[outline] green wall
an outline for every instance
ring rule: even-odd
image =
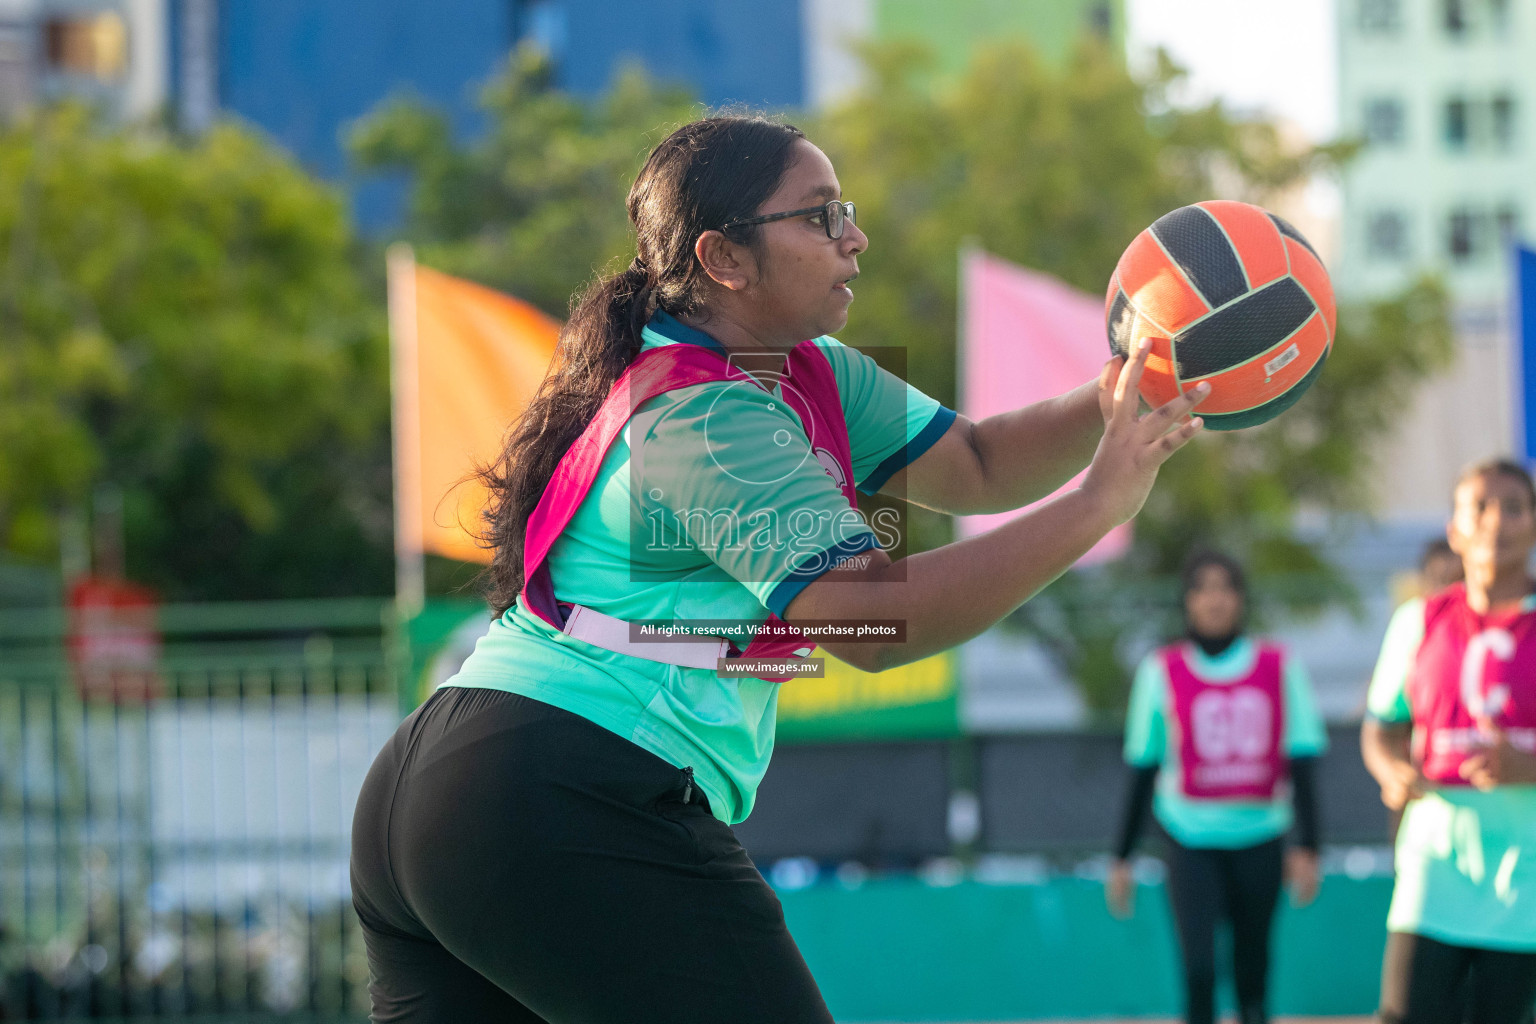
[[[993,1021],[1104,1016],[1177,1016],[1181,1011],[1178,989],[1178,958],[1162,886],[1141,887],[1135,917],[1122,923],[1106,914],[1100,882],[1068,877],[1037,885],[991,885],[970,881],[942,888],[908,878],[871,881],[854,890],[831,884],[780,893],[788,924],[839,1022]],[[1364,1015],[1374,1012],[1391,879],[1328,876],[1317,903],[1300,911],[1284,905],[1279,915],[1271,987],[1271,1012],[1283,1015]]]
[[[1123,51],[1125,23],[1123,0],[949,0],[943,4],[927,0],[874,0],[874,18],[876,38],[899,37],[920,40],[936,52],[940,73],[949,74],[963,69],[976,45],[1013,36],[1027,38],[1039,53],[1051,60],[1064,60],[1081,34],[1089,29],[1094,8],[1108,7],[1111,44],[1117,53]]]

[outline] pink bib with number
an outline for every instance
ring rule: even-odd
[[[1489,746],[1492,729],[1500,729],[1515,748],[1536,755],[1536,612],[1518,610],[1498,614],[1480,615],[1467,606],[1465,585],[1457,584],[1428,598],[1425,605],[1425,632],[1408,683],[1407,693],[1414,724],[1413,752],[1423,776],[1441,785],[1467,785],[1459,771],[1464,760]]]
[[[1224,800],[1271,800],[1287,769],[1282,751],[1284,702],[1280,649],[1260,643],[1253,670],[1244,678],[1222,683],[1207,682],[1193,671],[1185,654],[1185,644],[1167,646],[1162,653],[1178,735],[1177,742],[1183,794],[1193,799]]]

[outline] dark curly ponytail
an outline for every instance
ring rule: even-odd
[[[491,496],[480,541],[494,551],[487,596],[499,614],[511,606],[522,588],[525,526],[563,456],[587,425],[641,347],[641,330],[658,308],[682,317],[701,314],[704,274],[693,252],[697,237],[733,219],[753,216],[776,189],[790,163],[792,145],[804,135],[794,127],[759,117],[724,116],[702,119],[678,129],[653,150],[627,196],[627,209],[636,233],[637,256],[623,272],[594,281],[582,293],[560,335],[553,368],[510,431],[498,460],[478,473]],[[756,228],[733,229],[733,239],[751,245]]]

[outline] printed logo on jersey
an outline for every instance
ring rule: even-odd
[[[832,479],[840,489],[846,488],[847,482],[842,469],[835,458],[826,448],[816,447],[813,452],[814,457],[823,469]]]

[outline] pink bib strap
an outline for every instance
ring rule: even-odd
[[[619,379],[596,415],[562,458],[527,524],[524,555],[524,585],[520,598],[524,606],[555,629],[565,629],[568,609],[557,600],[547,564],[548,553],[591,489],[606,454],[634,412],[648,400],[666,392],[711,381],[740,380],[756,382],[750,374],[732,366],[716,352],[693,344],[673,344],[642,352]],[[851,506],[855,504],[850,447],[834,373],[821,348],[809,340],[796,346],[787,356],[781,389],[785,400],[801,419],[818,461],[837,482]],[[742,656],[761,657],[797,657],[809,647],[801,634],[771,614],[759,636],[774,634],[774,638],[754,639]]]
[[[645,401],[667,391],[729,377],[731,371],[717,355],[694,345],[671,345],[641,353],[619,379],[595,416],[563,457],[527,523],[524,554],[525,581],[537,576],[555,540],[567,525],[590,490],[606,454],[630,417]]]

